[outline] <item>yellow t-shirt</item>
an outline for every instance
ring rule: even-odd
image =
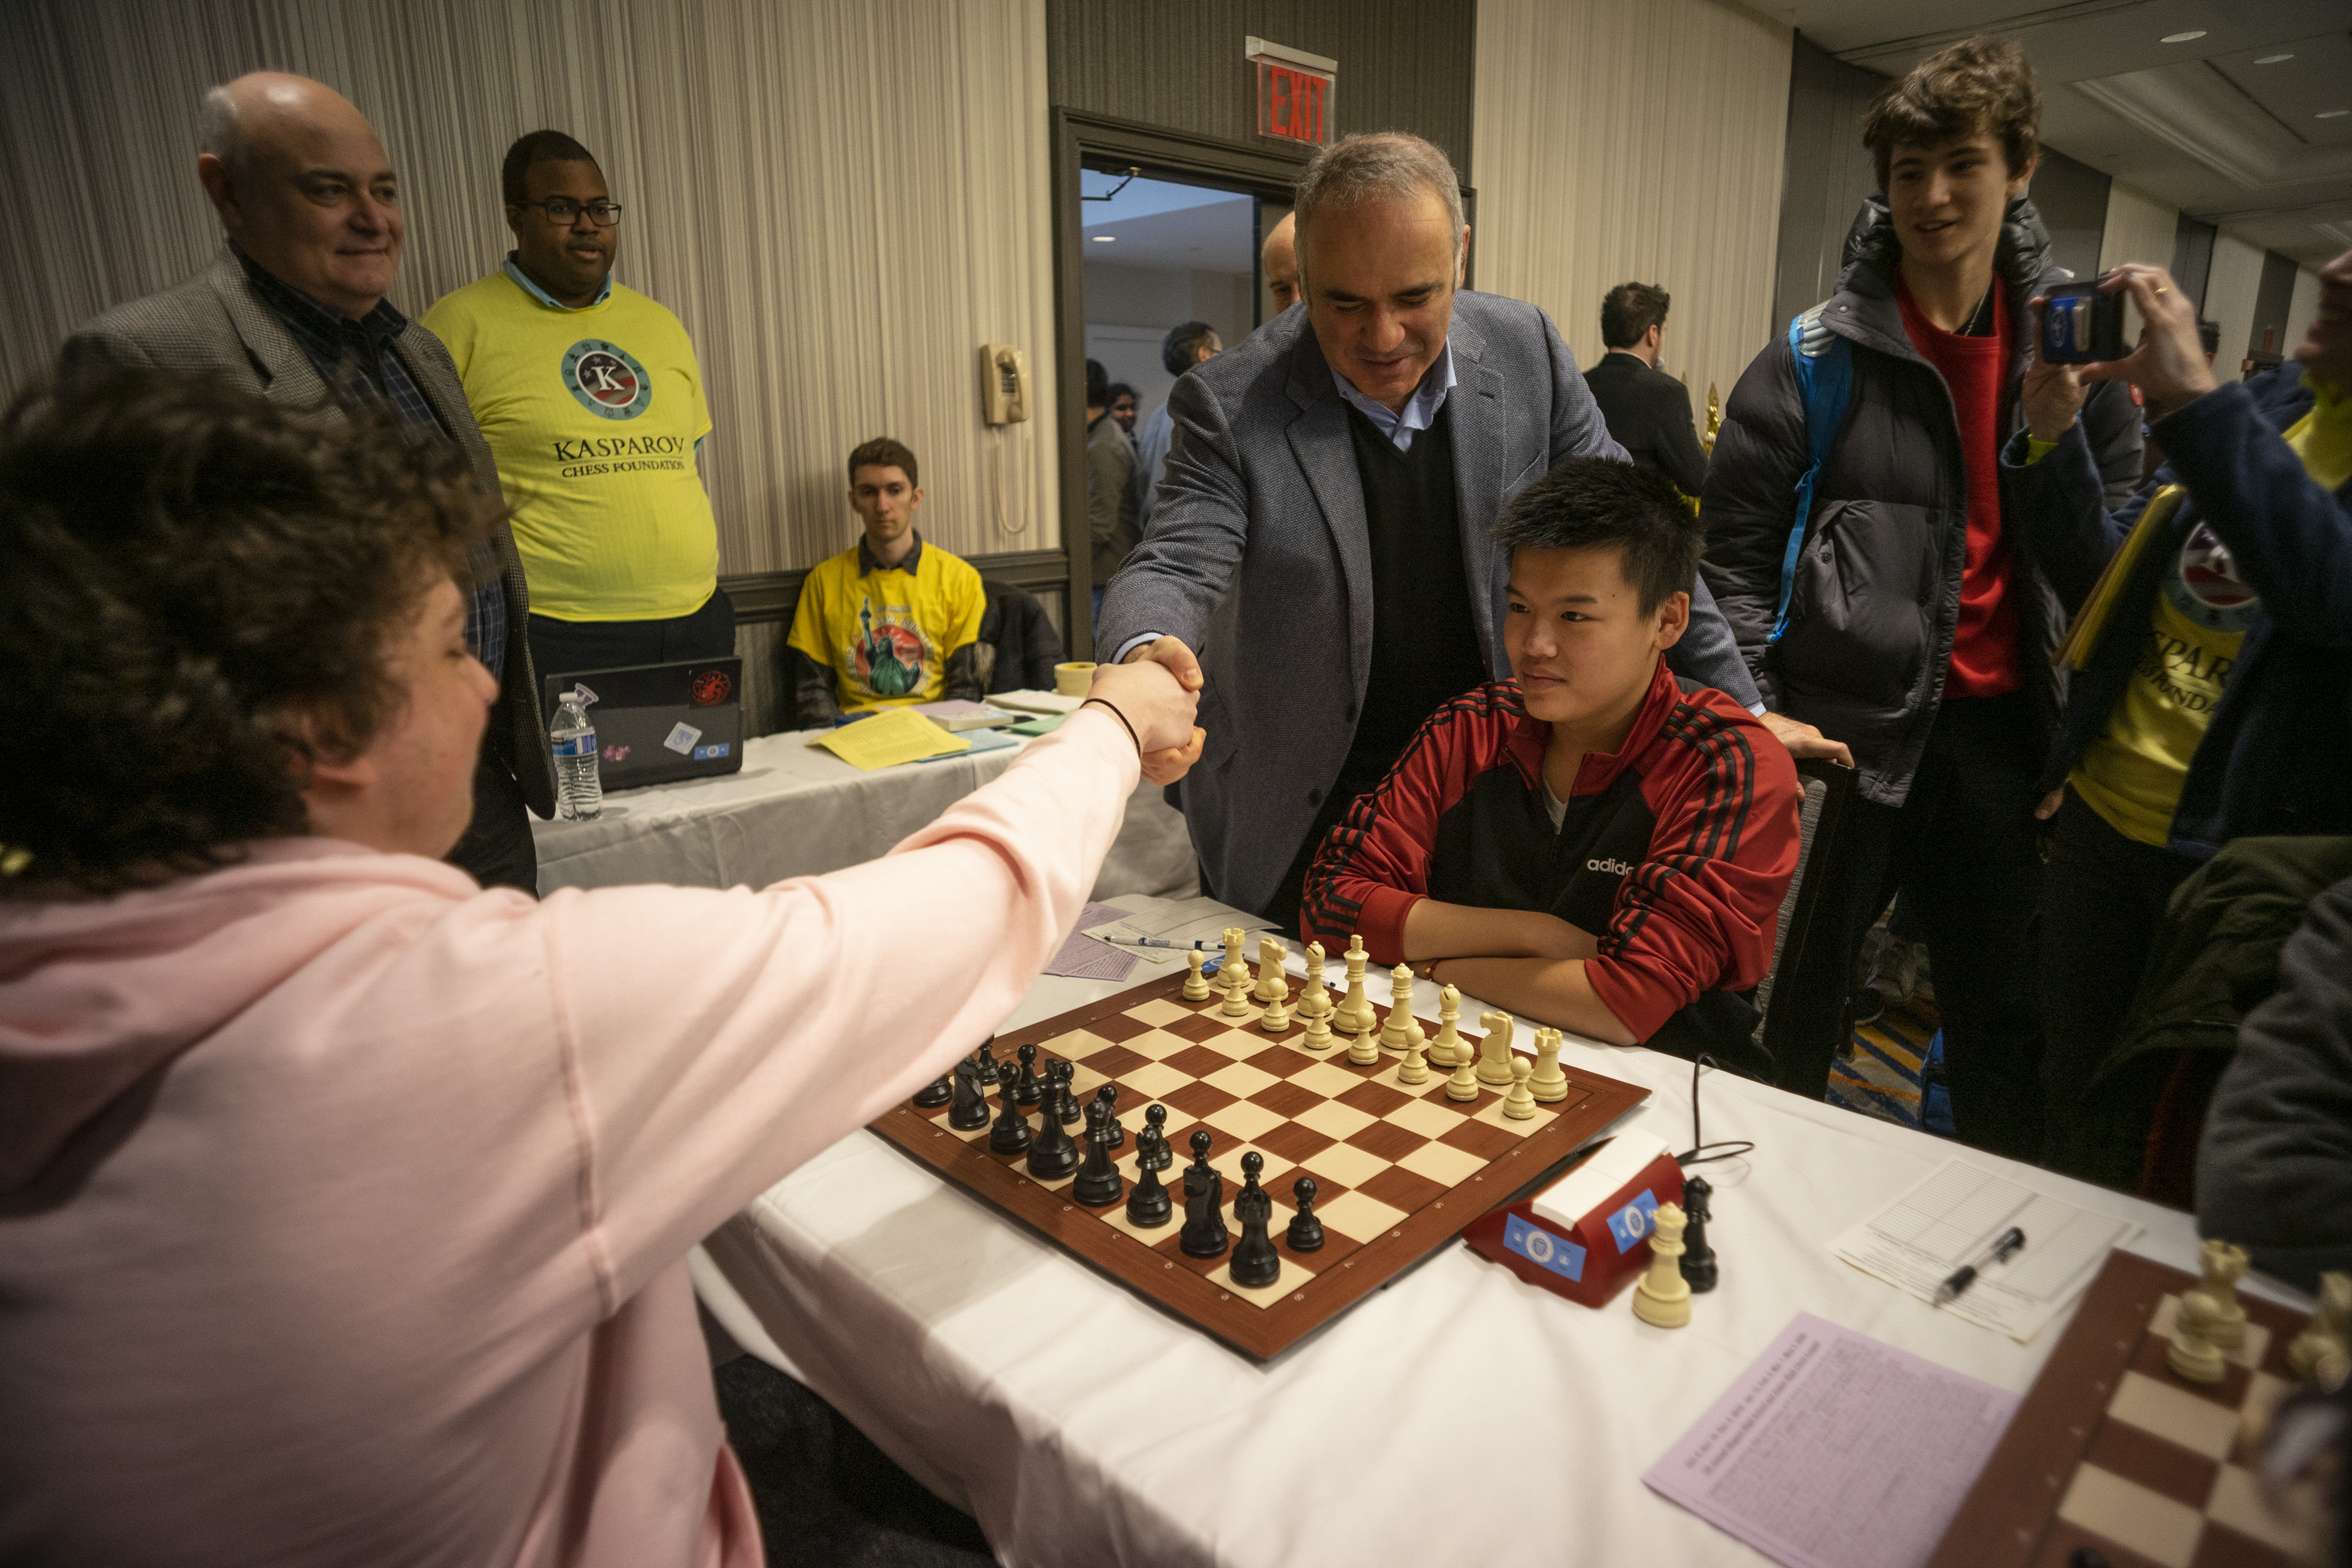
[[[603,302],[575,310],[545,304],[503,270],[452,292],[427,310],[422,323],[447,345],[473,414],[495,456],[530,590],[532,613],[569,621],[639,621],[688,616],[716,590],[717,544],[713,512],[696,466],[696,444],[712,428],[692,343],[676,315],[656,301],[615,283]]]
[[[918,542],[911,573],[901,566],[863,571],[860,543],[813,568],[804,580],[787,644],[835,671],[838,704],[845,713],[935,700],[942,694],[946,658],[956,649],[976,641],[986,603],[979,574],[968,563],[932,544]]]
[[[2164,576],[2131,678],[2101,734],[2087,747],[2068,777],[2071,786],[2111,826],[2130,839],[2165,847],[2191,760],[2207,729],[2259,600],[2239,575],[2227,548],[2202,521],[2192,531]],[[2315,480],[2332,490],[2352,476],[2352,404],[2315,384],[2320,402],[2284,437]]]

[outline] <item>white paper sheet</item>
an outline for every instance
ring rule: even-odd
[[[1962,1295],[1941,1310],[2027,1342],[2085,1287],[2108,1251],[2139,1233],[2140,1225],[2112,1214],[2082,1206],[1954,1159],[1869,1219],[1832,1241],[1831,1251],[1845,1261],[1931,1303],[1943,1283],[1963,1266],[1978,1265],[1979,1275]],[[2026,1244],[2006,1264],[1986,1265],[1983,1258],[1995,1241],[2012,1226],[2024,1230]]]
[[[1809,1314],[1801,1313],[1643,1479],[1648,1487],[1789,1568],[1914,1568],[1927,1561],[2015,1411],[2020,1396]]]
[[[1087,929],[1085,934],[1102,942],[1131,943],[1143,937],[1189,945],[1195,942],[1217,942],[1224,931],[1238,922],[1230,906],[1204,896],[1170,902],[1145,913],[1129,915],[1113,922]],[[1262,922],[1243,927],[1252,935],[1272,929]],[[1254,940],[1245,956],[1255,964],[1256,954]]]

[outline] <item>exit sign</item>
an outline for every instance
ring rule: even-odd
[[[1337,60],[1251,37],[1245,40],[1245,56],[1256,72],[1257,130],[1260,135],[1318,147],[1330,142]]]

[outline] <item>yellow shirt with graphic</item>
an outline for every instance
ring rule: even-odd
[[[701,606],[717,588],[716,521],[696,465],[696,444],[712,428],[692,343],[675,315],[656,301],[614,283],[604,301],[577,310],[544,304],[503,270],[459,289],[433,305],[422,321],[449,349],[477,422],[494,453],[530,590],[532,613],[567,621],[640,621],[688,616]]]
[[[863,570],[862,542],[811,569],[804,580],[787,644],[834,670],[838,704],[845,714],[938,700],[943,691],[946,658],[956,649],[977,640],[986,602],[979,574],[969,563],[929,543],[918,543],[909,572],[902,565]]]
[[[2157,847],[2166,847],[2189,767],[2219,702],[2258,598],[2239,576],[2227,547],[2200,521],[2165,573],[2132,675],[2101,734],[2086,748],[2069,776],[2069,784],[2099,816],[2127,838]],[[2315,385],[2320,399],[2312,412],[2284,435],[2315,481],[2333,490],[2352,476],[2352,403]],[[2139,527],[2167,527],[2177,500],[2162,517],[2145,519]]]

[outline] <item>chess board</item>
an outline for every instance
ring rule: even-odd
[[[2175,1375],[2165,1361],[2180,1297],[2199,1278],[2122,1251],[2112,1252],[1931,1560],[1929,1568],[2065,1568],[2087,1547],[2116,1568],[2284,1568],[2320,1560],[2296,1522],[2272,1509],[2239,1447],[2240,1421],[2247,1407],[2274,1405],[2296,1382],[2284,1357],[2303,1320],[2284,1308],[2240,1293],[2248,1318],[2245,1343],[2231,1352],[2223,1381],[2203,1385]]]
[[[1307,1050],[1302,1024],[1268,1035],[1259,1003],[1237,1018],[1221,1015],[1222,998],[1187,1002],[1178,973],[997,1039],[996,1057],[1007,1064],[1022,1043],[1037,1043],[1039,1069],[1051,1058],[1074,1063],[1076,1097],[1087,1101],[1105,1081],[1118,1084],[1118,1112],[1127,1135],[1116,1163],[1131,1187],[1146,1107],[1162,1104],[1175,1163],[1161,1173],[1177,1208],[1171,1224],[1149,1230],[1132,1226],[1121,1203],[1097,1210],[1073,1202],[1070,1176],[1049,1182],[1030,1176],[1024,1157],[993,1153],[986,1128],[965,1133],[949,1127],[947,1108],[895,1107],[872,1125],[878,1134],[1145,1297],[1253,1358],[1270,1359],[1451,1241],[1470,1220],[1529,1191],[1649,1091],[1562,1064],[1569,1093],[1522,1121],[1500,1114],[1504,1092],[1482,1085],[1475,1100],[1449,1100],[1446,1070],[1432,1066],[1426,1083],[1401,1085],[1397,1052],[1360,1068],[1347,1062],[1348,1037],[1335,1034],[1331,1049]],[[1265,1158],[1262,1184],[1275,1202],[1270,1232],[1283,1265],[1276,1283],[1255,1290],[1233,1282],[1226,1256],[1203,1261],[1181,1253],[1182,1176],[1194,1131],[1211,1131],[1210,1165],[1223,1175],[1225,1221],[1238,1241],[1232,1202],[1243,1186],[1240,1156],[1254,1150]],[[1291,1185],[1301,1173],[1314,1177],[1326,1245],[1310,1254],[1293,1251],[1284,1233],[1296,1210]],[[1294,1005],[1308,983],[1286,976]]]

